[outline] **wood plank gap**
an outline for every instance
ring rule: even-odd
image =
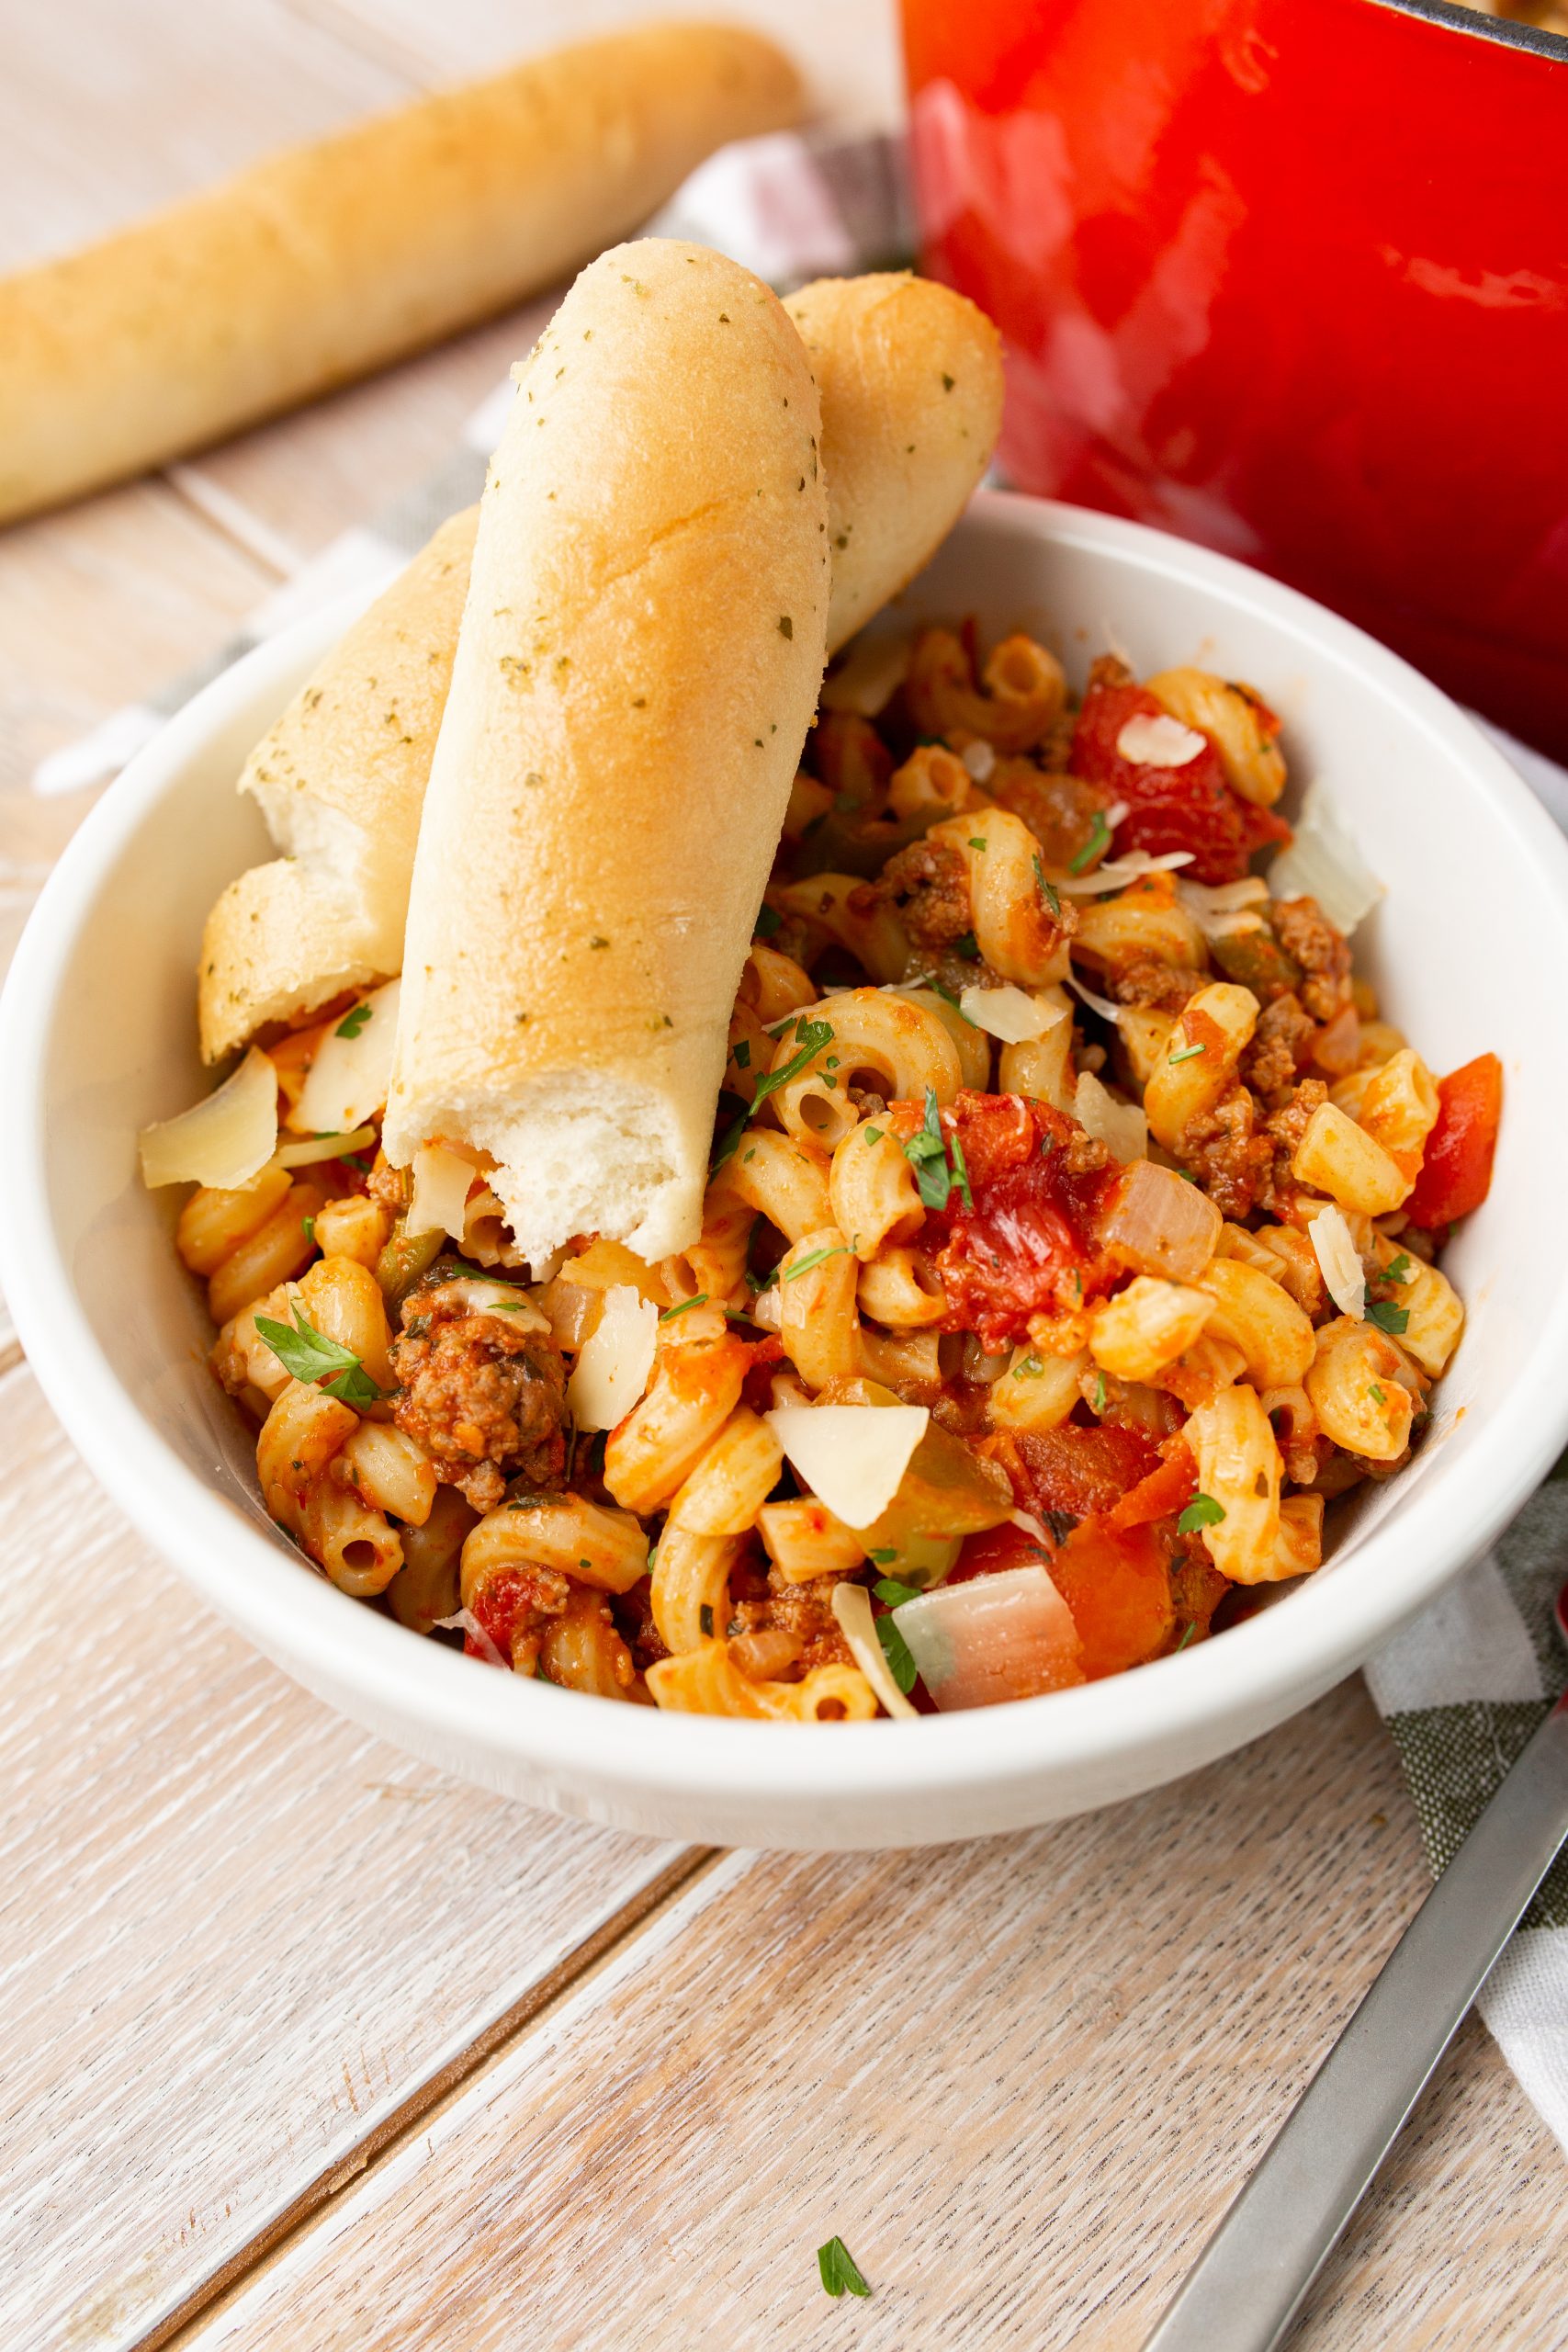
[[[169,464],[163,475],[169,487],[209,524],[254,560],[283,580],[290,579],[305,565],[307,556],[203,470],[199,462]]]
[[[474,68],[468,74],[442,74],[430,58],[397,36],[328,0],[280,0],[285,10],[337,39],[344,46],[381,67],[407,75],[415,85],[414,93],[477,77],[481,69]]]
[[[510,2008],[486,2026],[465,2049],[419,2086],[360,2142],[313,2180],[151,2330],[126,2347],[126,2352],[162,2352],[190,2341],[190,2330],[211,2318],[217,2306],[283,2251],[290,2241],[455,2098],[484,2066],[525,2031],[531,2031],[611,1961],[630,1939],[647,1931],[679,1896],[726,1857],[723,1849],[691,1848],[573,1948]]]

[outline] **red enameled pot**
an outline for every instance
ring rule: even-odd
[[[1346,613],[1528,740],[1568,758],[1568,40],[1426,0],[904,0],[915,168],[926,266],[987,308],[1005,336],[1010,380],[1002,462],[1020,487],[1136,517],[1243,557]]]

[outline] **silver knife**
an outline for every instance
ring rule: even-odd
[[[1282,2342],[1314,2277],[1334,2246],[1554,1858],[1568,1839],[1568,1697],[1566,1692],[1542,1723],[1432,1890],[1271,2145],[1235,2200],[1145,2346],[1145,2352],[1269,2352]],[[1559,1623],[1568,1637],[1567,1585],[1556,1603]]]

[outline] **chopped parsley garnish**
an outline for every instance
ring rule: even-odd
[[[928,988],[954,1010],[968,1025],[976,1026],[963,1011],[959,997],[943,984],[934,974],[926,974],[908,985]]]
[[[953,942],[953,952],[962,958],[971,961],[979,961],[979,951],[976,935],[973,931],[967,931]]]
[[[1184,1628],[1180,1640],[1177,1643],[1171,1656],[1185,1648],[1193,1637],[1196,1631],[1195,1622],[1190,1621]]]
[[[264,1316],[255,1316],[255,1330],[290,1375],[305,1384],[321,1386],[325,1393],[359,1408],[378,1401],[385,1393],[364,1370],[359,1358],[313,1328],[295,1306],[295,1328]]]
[[[897,1553],[894,1547],[886,1547],[872,1550],[867,1555],[876,1564],[887,1564],[895,1560]]]
[[[741,1039],[734,1046],[732,1057],[737,1068],[743,1069],[749,1069],[750,1062],[750,1044],[749,1039]]]
[[[865,1132],[865,1140],[869,1143],[874,1144],[883,1139],[885,1130],[873,1126],[868,1126]]]
[[[1411,1261],[1409,1253],[1401,1250],[1382,1272],[1381,1279],[1402,1285],[1409,1282]]]
[[[660,1324],[673,1319],[684,1313],[707,1303],[707,1294],[699,1293],[661,1311],[659,1317]]]
[[[913,1657],[901,1632],[889,1614],[875,1619],[875,1629],[891,1675],[900,1691],[907,1697],[917,1678],[917,1669]]]
[[[1199,1492],[1178,1518],[1178,1532],[1184,1534],[1192,1533],[1204,1527],[1220,1523],[1227,1517],[1224,1509],[1211,1496]]]
[[[1059,922],[1061,917],[1061,903],[1056,888],[1045,875],[1040,855],[1036,853],[1032,860],[1038,888],[1054,918]]]
[[[967,846],[977,851],[984,852],[987,846],[987,841],[982,837],[969,837]]]
[[[782,1278],[784,1283],[791,1283],[831,1259],[842,1254],[851,1254],[847,1244],[823,1246],[810,1252],[793,1265],[784,1269]]]
[[[1378,1383],[1370,1384],[1368,1393],[1371,1400],[1379,1407],[1386,1405],[1386,1394]]]
[[[823,1048],[832,1042],[834,1032],[828,1022],[811,1022],[802,1019],[797,1020],[795,1027],[796,1050],[780,1069],[764,1074],[759,1080],[751,1106],[752,1114],[775,1091],[790,1082],[802,1072]]]
[[[1032,1351],[1012,1370],[1015,1378],[1042,1376],[1044,1364],[1039,1355]]]
[[[817,2256],[821,2282],[828,2294],[838,2299],[847,2290],[852,2295],[863,2298],[869,2296],[871,2291],[840,2237],[835,2235],[818,2250]]]
[[[1106,1407],[1106,1389],[1103,1370],[1097,1371],[1093,1399],[1093,1409],[1097,1416],[1102,1416]]]
[[[362,1001],[354,1006],[335,1028],[334,1035],[351,1041],[357,1036],[372,1016],[373,1008],[367,1001]]]
[[[1406,1330],[1409,1319],[1409,1310],[1388,1301],[1370,1302],[1366,1307],[1366,1318],[1389,1335],[1401,1335]]]
[[[891,1577],[878,1578],[873,1589],[877,1598],[882,1600],[891,1610],[920,1597],[920,1589]],[[890,1552],[886,1556],[894,1557]]]
[[[967,1209],[973,1214],[974,1203],[961,1143],[955,1134],[953,1139],[951,1165],[947,1143],[943,1137],[935,1090],[928,1085],[925,1095],[925,1119],[922,1127],[902,1148],[914,1168],[919,1198],[928,1209],[944,1209],[955,1186],[959,1189]]]
[[[745,1278],[754,1295],[759,1295],[773,1285],[779,1279],[780,1267],[776,1264],[765,1276],[758,1277],[748,1268]]]
[[[1168,1053],[1168,1058],[1169,1065],[1175,1066],[1204,1054],[1206,1050],[1206,1045],[1201,1041],[1190,1045],[1179,1051]]]
[[[308,1215],[301,1217],[300,1224],[302,1233],[307,1242],[313,1245],[315,1240],[315,1215]]]
[[[1093,827],[1089,838],[1070,862],[1068,870],[1076,876],[1081,874],[1094,858],[1101,854],[1111,842],[1111,835],[1102,809],[1095,811]]]
[[[782,919],[776,910],[764,903],[760,909],[753,929],[753,936],[766,940],[776,934],[782,924]]]

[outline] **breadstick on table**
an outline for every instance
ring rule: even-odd
[[[249,758],[240,786],[256,798],[282,857],[237,876],[213,906],[203,938],[198,994],[203,1058],[215,1063],[265,1027],[400,971],[414,846],[466,594],[478,509],[455,516],[333,648]],[[817,379],[821,406],[832,581],[826,641],[833,652],[922,566],[953,525],[989,460],[1000,424],[1002,379],[997,331],[973,304],[944,288],[898,273],[811,284],[786,300]]]
[[[0,279],[0,522],[132,475],[369,372],[549,286],[648,218],[702,159],[726,141],[784,127],[799,118],[802,88],[791,62],[769,41],[739,26],[687,23],[626,31],[547,54],[263,161],[220,187],[176,204],[81,252]]]

